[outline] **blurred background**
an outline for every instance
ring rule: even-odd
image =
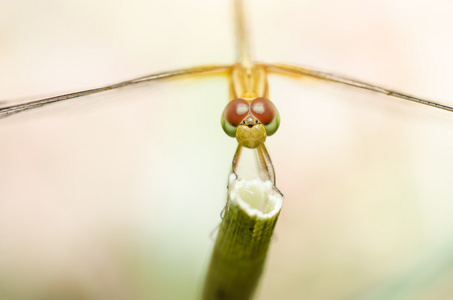
[[[226,77],[201,77],[157,82],[77,99],[0,120],[0,299],[199,299],[213,244],[212,233],[220,221],[219,214],[225,202],[227,177],[237,142],[223,133],[219,118],[229,94]],[[270,94],[282,117],[280,130],[266,142],[275,166],[278,186],[286,196],[263,278],[257,292],[256,299],[451,299],[453,292],[453,114],[368,92],[308,78],[296,79],[270,76]],[[85,1],[0,1],[0,100],[24,101],[97,87],[152,73],[210,63],[233,63],[235,56],[231,1]],[[453,39],[451,35],[453,4],[447,1],[286,1],[254,0],[247,3],[253,46],[258,61],[300,64],[346,75],[453,106]]]

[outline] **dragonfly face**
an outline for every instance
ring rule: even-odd
[[[241,98],[235,99],[229,102],[222,113],[221,122],[222,127],[226,134],[232,137],[236,137],[239,144],[248,148],[255,148],[262,144],[266,139],[266,137],[274,134],[277,130],[280,123],[280,116],[278,111],[274,104],[269,99],[262,97],[247,101]]]

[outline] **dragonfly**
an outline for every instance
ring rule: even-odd
[[[267,64],[265,61],[262,65],[258,64],[258,65],[254,64],[252,70],[257,70],[263,67],[263,71],[266,72],[273,73],[281,75],[289,74],[300,71],[300,67],[293,68],[287,65],[273,64]],[[24,106],[19,107],[19,106],[12,107],[6,104],[6,108],[3,111],[8,117],[1,121],[12,120],[17,116],[18,118],[23,113],[25,114],[27,110],[21,110]],[[223,65],[215,71],[214,68],[209,70],[207,69],[199,69],[195,68],[189,70],[185,69],[185,76],[192,74],[190,70],[196,73],[200,71],[200,72],[220,72],[233,74],[233,68],[229,65]],[[160,73],[154,77],[148,77],[141,79],[137,79],[132,82],[127,83],[124,85],[133,85],[137,83],[141,80],[145,80],[161,76],[165,77],[166,76],[176,78],[180,75],[184,76],[177,72],[168,72]],[[256,95],[270,100],[275,102],[276,107],[279,108],[279,101],[280,101],[277,97],[272,95],[272,84],[269,89],[271,94],[269,96],[264,93],[263,95]],[[38,107],[32,105],[28,107],[36,107],[30,111],[34,111],[33,114],[34,118],[39,118],[40,110],[45,108],[38,108]],[[272,138],[278,138],[279,133],[278,131],[272,136],[267,139],[268,143],[272,143]],[[246,65],[245,61],[244,63],[236,66],[235,72],[240,72],[240,65]],[[324,76],[331,75],[331,72],[322,72],[318,75]],[[60,105],[57,103],[53,104],[46,105],[44,106],[50,107]],[[283,125],[286,122],[283,113],[282,115],[283,119],[282,120]],[[170,84],[177,84],[177,81],[171,81]],[[301,78],[307,78],[307,74],[306,74]],[[259,49],[258,48],[256,52],[259,53]],[[22,111],[19,113],[14,113],[18,111]],[[303,68],[303,70],[307,71],[307,69]],[[395,102],[399,100],[395,98]],[[218,126],[218,122],[214,125]],[[241,95],[240,97],[247,98]],[[217,114],[220,115],[221,111]],[[213,66],[207,66],[210,68]],[[315,73],[310,75],[316,75]],[[230,143],[234,143],[231,140]],[[383,97],[379,99],[384,99]],[[18,105],[23,105],[22,103]],[[232,99],[232,96],[229,97]],[[308,69],[310,71],[312,69]],[[296,73],[296,77],[298,76]],[[442,105],[441,103],[438,104]],[[339,77],[342,78],[344,77]]]
[[[258,156],[269,177],[275,184],[275,172],[267,150],[264,144],[266,137],[274,134],[278,129],[280,122],[280,115],[274,104],[269,100],[267,75],[274,73],[290,76],[311,77],[347,85],[379,93],[443,110],[453,112],[453,107],[429,100],[424,99],[340,75],[293,65],[281,64],[255,63],[251,56],[245,23],[242,1],[236,0],[235,4],[237,32],[237,49],[238,63],[231,65],[210,65],[170,71],[148,75],[101,87],[7,106],[0,108],[0,118],[8,117],[22,112],[58,102],[63,101],[138,84],[157,80],[192,75],[197,75],[209,73],[228,73],[230,84],[230,100],[222,115],[221,121],[222,127],[226,134],[237,139],[239,145],[233,163],[233,173],[237,164],[242,147],[257,149]]]

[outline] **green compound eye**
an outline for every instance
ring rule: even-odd
[[[280,116],[278,111],[277,111],[276,115],[273,120],[269,124],[264,126],[265,127],[267,136],[271,136],[272,135],[278,130],[280,123]]]
[[[237,127],[230,124],[225,120],[224,114],[222,114],[221,120],[221,124],[224,131],[227,135],[231,137],[235,137],[236,135],[236,131]]]

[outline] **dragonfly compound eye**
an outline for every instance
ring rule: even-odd
[[[249,113],[250,105],[246,100],[238,98],[233,100],[228,103],[224,110],[222,114],[221,121],[222,127],[226,134],[232,137],[236,137],[236,128],[244,119]]]
[[[270,136],[276,132],[279,126],[280,122],[280,116],[278,111],[274,104],[268,99],[261,97],[253,100],[250,105],[250,109],[253,116],[257,118],[265,127],[267,136]]]

